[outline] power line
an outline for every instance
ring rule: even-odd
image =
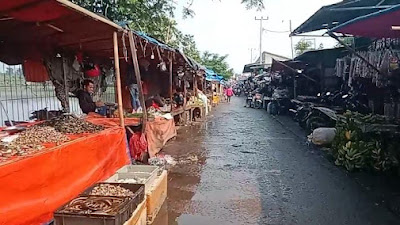
[[[290,31],[276,31],[264,29],[264,31],[274,33],[290,33]]]

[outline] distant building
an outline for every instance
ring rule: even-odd
[[[290,59],[290,58],[283,56],[268,52],[264,51],[262,54],[262,60],[261,64],[263,64],[267,66],[268,67],[270,67],[272,64],[273,59],[276,60],[281,61],[285,61]],[[258,64],[260,64],[260,58],[258,58],[255,63]]]

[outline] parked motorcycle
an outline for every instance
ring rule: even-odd
[[[335,127],[337,119],[336,113],[335,111],[325,107],[314,107],[312,106],[308,109],[304,109],[309,112],[303,117],[300,118],[299,123],[300,126],[310,131],[320,127]]]
[[[234,90],[235,95],[239,97],[241,96],[242,92],[241,88],[238,88]]]
[[[259,109],[261,109],[263,106],[263,98],[262,94],[258,93],[257,92],[254,96],[253,100],[253,104],[252,102],[254,108]]]
[[[253,97],[251,93],[250,93],[245,96],[247,96],[246,99],[246,107],[250,107],[248,108],[252,107],[253,99]]]

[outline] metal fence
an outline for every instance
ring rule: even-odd
[[[49,110],[61,110],[62,108],[58,99],[56,98],[53,84],[49,81],[41,83],[31,82],[27,82],[23,74],[22,68],[20,65],[14,66],[10,66],[0,62],[0,125],[3,126],[6,120],[19,121],[27,121],[31,115],[32,112],[38,110],[46,108]],[[113,78],[107,82],[108,86],[106,92],[102,93],[101,97],[104,102],[115,102],[115,88]],[[70,97],[69,99],[71,112],[77,114],[82,114],[76,97]]]

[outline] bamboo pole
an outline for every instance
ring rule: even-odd
[[[194,74],[193,79],[193,87],[195,95],[196,96],[198,96],[198,89],[197,78],[197,74]]]
[[[66,98],[65,101],[65,105],[66,103],[64,110],[68,113],[70,113],[71,112],[69,98],[69,88],[68,84],[67,67],[67,58],[64,56],[63,55],[61,59],[62,61],[62,68],[63,76],[64,84],[63,82],[64,89],[64,93]]]
[[[124,120],[123,109],[121,84],[120,69],[119,61],[118,42],[118,37],[117,32],[115,32],[113,33],[114,53],[114,61],[115,71],[117,90],[118,112],[119,110],[120,125],[121,127],[125,127]]]
[[[172,104],[173,94],[173,64],[172,57],[170,57],[170,61],[169,74],[170,72],[169,76],[170,90],[170,96],[171,102]]]
[[[139,67],[138,58],[136,50],[135,39],[134,41],[133,35],[131,31],[128,31],[129,43],[132,57],[132,61],[137,82],[139,91],[139,100],[142,107],[143,113],[142,132],[144,133],[146,128],[147,118],[148,118],[147,113],[147,109],[145,105],[145,101],[143,93],[143,89],[141,81],[141,76]]]
[[[184,96],[184,109],[186,109],[187,98],[187,94],[186,81],[185,76],[183,79],[183,84],[184,88],[183,86]]]
[[[183,78],[183,82],[184,90],[183,88],[184,94],[184,106],[183,104],[184,112],[184,119],[186,125],[188,121],[188,118],[186,110],[187,108],[186,109],[187,101],[187,95],[186,80],[184,76]]]

